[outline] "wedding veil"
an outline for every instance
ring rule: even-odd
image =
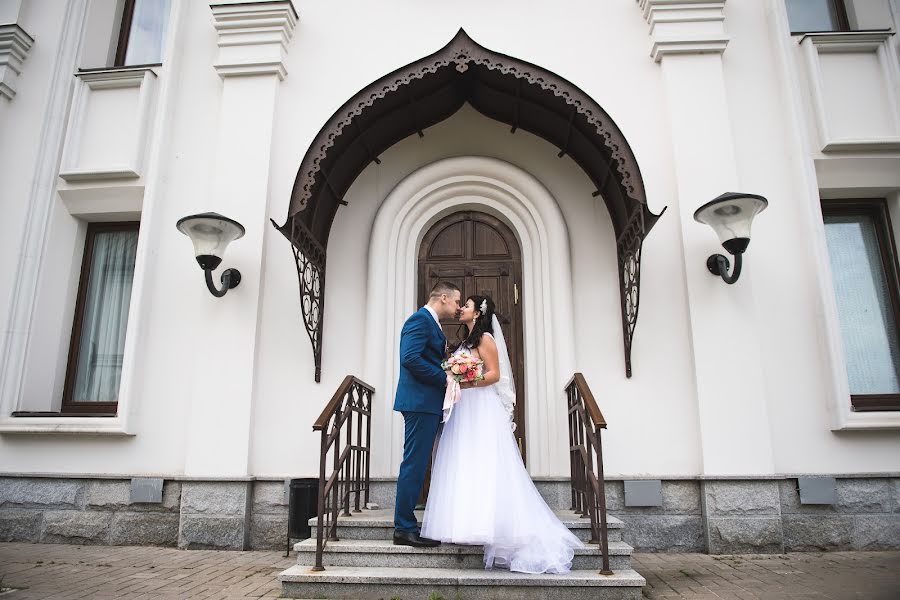
[[[500,372],[500,378],[496,385],[497,390],[503,406],[509,415],[512,431],[515,431],[516,427],[514,420],[514,409],[516,401],[516,396],[515,387],[509,355],[502,328],[496,315],[492,315],[492,320],[493,336],[497,346]]]

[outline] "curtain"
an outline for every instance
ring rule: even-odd
[[[135,0],[134,10],[127,44],[124,65],[152,64],[161,63],[166,35],[170,4],[170,0]]]
[[[851,393],[856,394],[883,394],[900,392],[898,369],[900,362],[900,348],[890,300],[890,292],[885,274],[873,217],[867,216],[825,216],[826,238],[832,270]]]
[[[76,370],[76,376],[72,401],[79,402],[117,402],[134,269],[138,231],[123,231],[99,232],[94,235],[89,282],[85,299]]]

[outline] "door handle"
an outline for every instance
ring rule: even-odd
[[[517,284],[514,284],[514,304],[518,306],[519,300],[519,295],[518,288]]]

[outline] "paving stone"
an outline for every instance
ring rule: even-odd
[[[80,480],[70,480],[35,478],[28,479],[0,477],[0,508],[24,507],[61,508],[75,509],[80,507],[80,497],[84,482]]]
[[[779,489],[776,481],[708,481],[701,484],[702,491],[705,495],[706,513],[708,517],[723,516],[780,515],[780,506]]]
[[[850,516],[824,515],[785,515],[782,520],[784,535],[785,551],[808,551],[849,550],[853,548],[854,519]]]
[[[120,545],[176,546],[178,539],[180,517],[176,514],[156,513],[120,513],[113,516],[110,535],[110,544]]]
[[[46,543],[95,544],[108,544],[108,539],[112,514],[104,512],[74,511],[45,511],[43,517],[43,530],[39,541]]]
[[[42,515],[40,511],[32,510],[5,509],[0,511],[0,541],[7,542],[37,542],[40,537]]]
[[[781,518],[773,517],[729,518],[708,518],[709,538],[709,554],[758,553],[783,553],[784,549],[782,525]]]

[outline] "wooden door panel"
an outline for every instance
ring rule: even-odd
[[[516,383],[517,401],[515,416],[517,426],[515,434],[524,458],[525,454],[524,391],[524,353],[521,306],[516,300],[516,286],[521,287],[521,254],[516,237],[506,225],[494,217],[474,211],[464,211],[447,216],[431,227],[423,239],[419,254],[419,302],[424,304],[431,288],[439,281],[448,281],[461,288],[463,301],[468,295],[489,295],[495,302],[497,315],[507,344]],[[466,335],[465,325],[455,321],[442,321],[442,327],[452,348],[456,347]]]

